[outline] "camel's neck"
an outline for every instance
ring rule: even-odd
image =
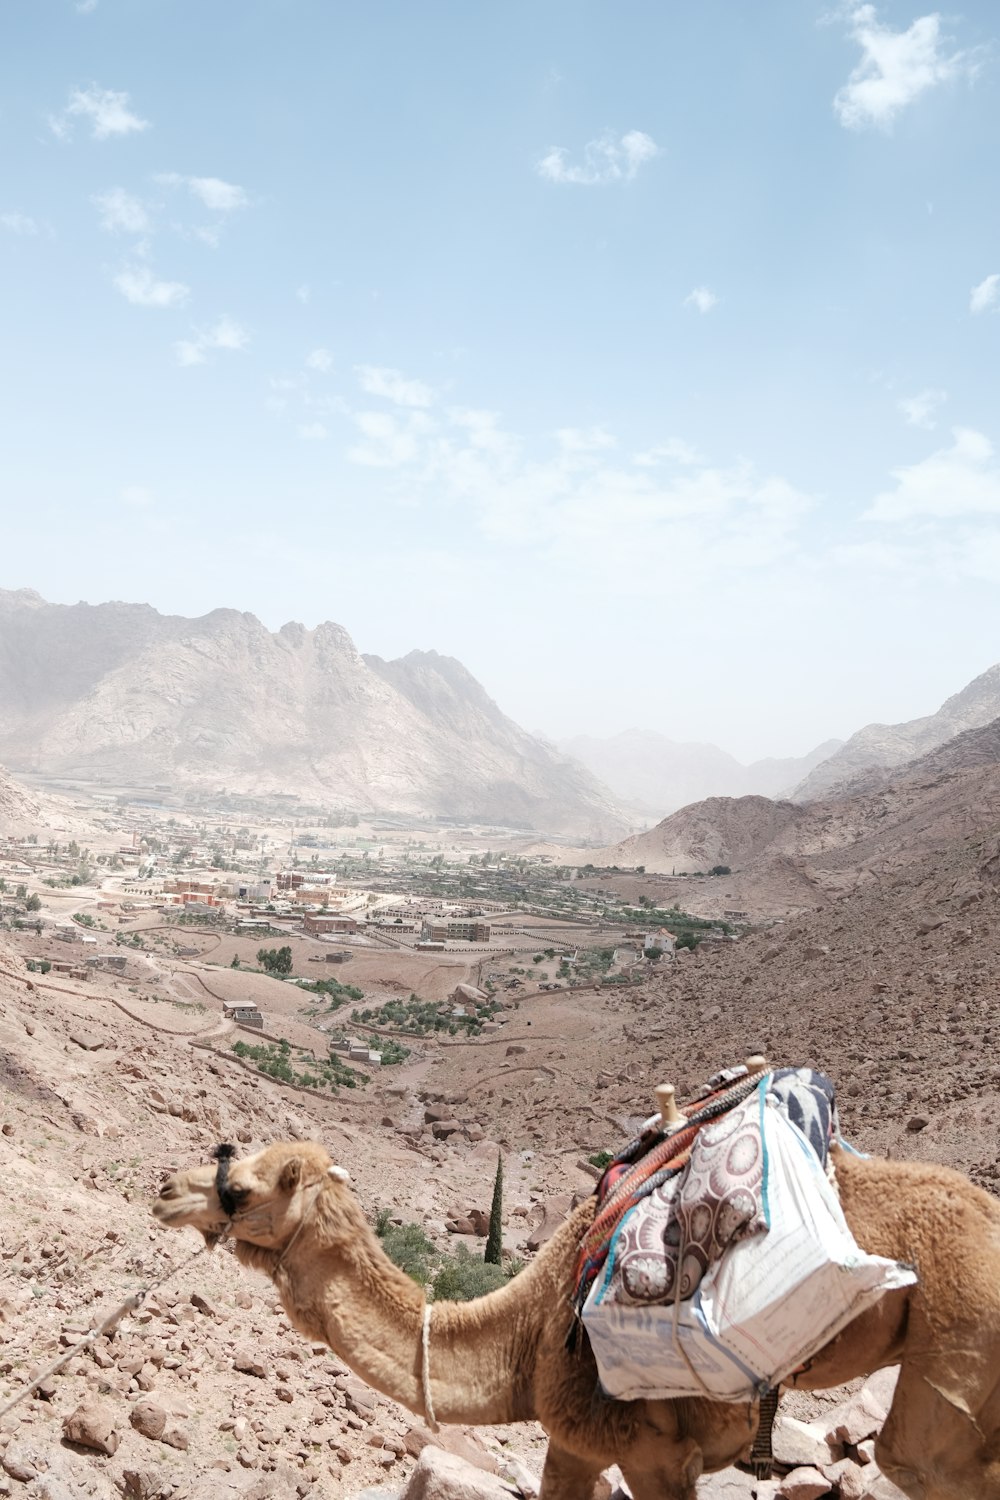
[[[240,1259],[272,1274],[289,1316],[306,1336],[323,1340],[368,1384],[417,1413],[425,1414],[422,1378],[422,1337],[424,1297],[418,1286],[389,1260],[357,1208],[353,1209],[354,1222],[347,1227],[339,1204],[336,1225],[328,1214],[318,1213],[283,1261],[274,1253],[240,1245]],[[538,1298],[532,1270],[521,1273],[507,1288],[471,1303],[434,1303],[429,1342],[432,1412],[440,1422],[503,1423],[533,1415],[532,1375],[537,1321],[528,1312]]]

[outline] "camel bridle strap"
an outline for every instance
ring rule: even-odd
[[[217,1164],[215,1179],[215,1189],[224,1213],[231,1224],[236,1215],[237,1198],[229,1182],[229,1171],[230,1163],[236,1154],[236,1147],[230,1143],[219,1143],[210,1154]]]
[[[425,1302],[422,1319],[421,1342],[421,1378],[424,1413],[428,1428],[435,1433],[440,1429],[434,1411],[431,1390],[430,1351],[430,1339],[432,1308],[431,1302]]]

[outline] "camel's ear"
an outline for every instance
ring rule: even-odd
[[[296,1156],[289,1159],[282,1168],[278,1182],[279,1190],[292,1191],[301,1181],[303,1164],[301,1157]]]

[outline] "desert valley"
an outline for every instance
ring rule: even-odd
[[[615,787],[506,720],[459,664],[426,654],[390,664],[360,657],[337,626],[269,634],[246,616],[167,621],[141,606],[47,606],[35,596],[5,595],[0,613],[0,744],[9,766],[0,779],[0,1140],[8,1209],[0,1229],[0,1407],[128,1296],[155,1281],[140,1307],[0,1417],[1,1492],[24,1497],[156,1500],[409,1494],[441,1449],[456,1495],[536,1494],[545,1436],[537,1426],[428,1428],[292,1328],[269,1281],[239,1266],[226,1246],[187,1261],[201,1240],[164,1236],[148,1213],[163,1177],[231,1140],[245,1156],[276,1140],[319,1140],[349,1173],[365,1214],[394,1258],[441,1296],[478,1293],[522,1273],[651,1110],[655,1085],[669,1079],[685,1099],[720,1068],[761,1052],[773,1063],[820,1067],[836,1081],[843,1132],[858,1150],[953,1165],[998,1194],[999,1017],[993,968],[1000,932],[1000,669],[994,668],[916,724],[868,727],[804,767],[786,797],[713,793],[646,827],[625,779]],[[885,1372],[864,1388],[784,1395],[774,1435],[775,1478],[729,1469],[700,1480],[699,1497],[882,1500],[899,1494],[871,1456],[893,1381]],[[259,737],[266,695],[238,653],[253,648],[261,672],[284,674],[280,739]],[[498,1159],[504,1168],[500,1264],[482,1262]]]

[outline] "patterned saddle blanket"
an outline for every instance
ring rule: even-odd
[[[840,1136],[833,1087],[826,1077],[809,1069],[784,1069],[747,1077],[722,1076],[703,1099],[687,1107],[688,1123],[668,1137],[655,1124],[612,1163],[599,1185],[597,1214],[580,1248],[576,1300],[606,1394],[619,1399],[706,1395],[721,1400],[745,1400],[776,1385],[886,1291],[914,1284],[913,1269],[865,1253],[855,1241],[827,1172],[829,1145]]]
[[[754,1100],[762,1078],[728,1069],[707,1085],[702,1098],[681,1107],[689,1123],[669,1137],[656,1128],[632,1140],[607,1168],[596,1189],[598,1205],[594,1220],[579,1249],[573,1305],[581,1311],[614,1243],[616,1280],[612,1301],[663,1302],[691,1296],[705,1272],[727,1246],[762,1230],[764,1224],[761,1192],[764,1166]],[[768,1074],[768,1094],[806,1138],[825,1170],[830,1142],[840,1136],[834,1086],[828,1077],[810,1068],[784,1068]],[[675,1283],[681,1274],[680,1294]]]

